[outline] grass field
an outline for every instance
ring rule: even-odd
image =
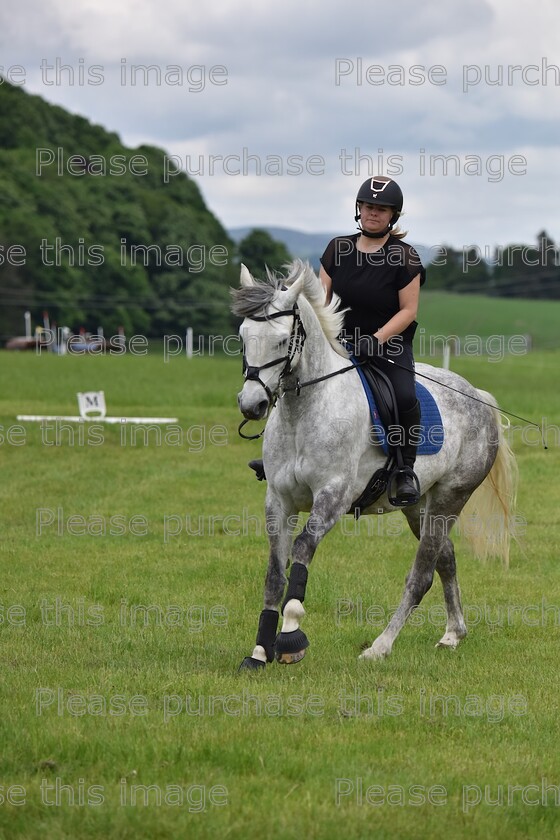
[[[433,648],[444,628],[441,587],[437,582],[401,634],[388,661],[375,664],[357,661],[363,642],[370,644],[398,600],[416,545],[400,513],[361,520],[359,533],[349,517],[322,542],[310,572],[304,626],[312,644],[304,661],[293,667],[268,666],[265,673],[237,675],[237,666],[254,645],[267,553],[263,516],[264,489],[245,465],[260,447],[237,437],[236,395],[241,382],[239,358],[174,359],[166,365],[161,355],[85,358],[0,354],[0,388],[2,535],[0,593],[0,838],[243,838],[275,834],[283,838],[540,838],[560,835],[558,644],[560,640],[560,582],[557,555],[560,539],[559,440],[558,353],[535,352],[494,363],[476,356],[455,358],[452,366],[475,384],[494,393],[503,407],[550,427],[548,452],[521,421],[512,420],[511,440],[520,465],[517,534],[509,569],[473,561],[460,537],[455,541],[469,635],[455,653]],[[133,440],[120,429],[63,427],[41,430],[40,424],[16,424],[17,413],[76,413],[75,392],[104,388],[110,414],[178,416],[180,430]]]
[[[457,335],[462,338],[474,334],[484,338],[482,346],[489,356],[498,357],[499,336],[507,338],[514,336],[530,336],[535,349],[559,349],[558,320],[560,316],[560,301],[494,298],[477,295],[462,295],[454,293],[433,292],[429,290],[422,291],[419,318],[421,325],[416,338],[416,351],[420,348],[419,340],[423,330],[427,334]],[[492,336],[495,340],[487,345],[487,339]]]

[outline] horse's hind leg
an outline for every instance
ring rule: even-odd
[[[459,588],[456,576],[456,565],[454,549],[451,540],[447,537],[438,556],[436,567],[442,583],[447,613],[447,621],[445,633],[436,646],[455,649],[459,643],[467,634],[467,629],[464,621]]]
[[[361,654],[360,658],[367,659],[380,659],[389,655],[395,640],[411,612],[420,602],[432,584],[438,546],[437,540],[432,537],[423,535],[420,542],[412,568],[406,580],[405,589],[399,606],[385,629],[375,640],[371,646]]]
[[[436,562],[436,568],[442,584],[447,614],[447,621],[445,633],[437,644],[438,647],[456,648],[459,643],[467,634],[467,629],[464,621],[459,588],[456,576],[456,563],[453,543],[447,536],[443,541],[442,547]],[[420,540],[421,532],[420,506],[403,510],[409,525],[416,538]],[[449,519],[450,526],[455,520]]]
[[[448,533],[463,505],[456,503],[449,511],[449,504],[437,504],[437,499],[433,496],[428,501],[426,513],[420,528],[419,509],[416,515],[418,518],[416,523],[413,516],[409,511],[407,517],[411,526],[420,540],[413,566],[407,578],[401,602],[386,628],[360,658],[371,659],[380,659],[389,655],[395,640],[411,612],[420,602],[432,585],[434,573],[440,556],[446,545],[450,544]],[[458,589],[454,580],[454,565],[450,565],[449,554],[448,559],[442,562],[443,573],[446,580],[444,587],[445,597],[452,597],[455,608],[455,593],[458,597]],[[447,511],[443,515],[437,511],[443,508]]]

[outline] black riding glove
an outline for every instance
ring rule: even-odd
[[[375,358],[382,355],[381,345],[376,337],[372,335],[362,335],[359,340],[356,347],[356,355],[363,359]]]

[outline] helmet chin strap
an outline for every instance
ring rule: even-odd
[[[375,233],[369,232],[363,229],[362,227],[358,226],[357,230],[358,229],[362,235],[367,236],[365,237],[376,239],[385,237],[392,229],[392,225],[389,225],[384,231]]]

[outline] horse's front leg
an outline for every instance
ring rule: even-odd
[[[287,590],[282,607],[283,621],[281,632],[276,639],[275,650],[277,660],[284,664],[292,664],[302,659],[309,644],[307,637],[300,627],[300,623],[305,613],[303,606],[308,575],[308,567],[321,540],[347,510],[350,504],[350,498],[347,487],[332,487],[321,490],[315,497],[309,518],[301,533],[296,539],[293,546],[293,560]]]
[[[274,649],[279,618],[279,608],[286,582],[285,573],[293,537],[297,511],[287,512],[281,502],[269,489],[265,507],[267,532],[270,546],[268,567],[265,580],[264,605],[260,615],[255,647],[250,657],[245,657],[239,669],[260,669],[273,660],[275,655]]]

